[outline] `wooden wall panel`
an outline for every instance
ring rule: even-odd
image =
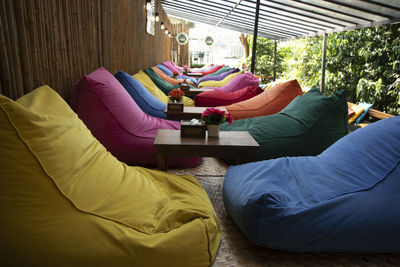
[[[91,72],[97,68],[103,66],[113,73],[120,70],[133,74],[140,70],[170,59],[172,44],[177,42],[172,38],[168,38],[159,27],[162,20],[171,32],[173,28],[157,0],[156,10],[160,15],[160,22],[156,23],[154,36],[146,33],[146,26],[145,0],[33,0],[0,0],[0,55],[1,59],[0,70],[1,77],[0,93],[15,99],[46,83],[61,94],[65,99],[69,99],[71,86],[83,75]]]

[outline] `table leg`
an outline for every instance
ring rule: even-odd
[[[167,156],[166,154],[159,151],[158,150],[157,157],[157,168],[162,171],[167,171],[167,167],[168,165],[167,160]]]

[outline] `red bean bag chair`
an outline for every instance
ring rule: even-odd
[[[235,120],[269,115],[277,113],[285,107],[296,97],[302,95],[302,90],[297,80],[292,80],[274,86],[268,89],[262,93],[248,100],[233,104],[225,107],[231,115]]]
[[[194,97],[195,106],[204,107],[213,107],[225,105],[230,105],[242,101],[249,99],[263,92],[263,91],[258,85],[257,87],[253,86],[249,86],[242,89],[232,92],[219,91],[215,90],[203,92]]]
[[[75,84],[72,89],[70,105],[94,135],[115,157],[129,165],[140,165],[145,166],[152,165],[156,165],[157,155],[157,151],[153,144],[154,140],[159,129],[180,129],[180,123],[151,116],[142,111],[129,94],[113,75],[103,68],[99,68],[90,74],[83,77]],[[170,167],[187,168],[195,167],[201,163],[201,158],[171,158],[168,162]]]
[[[236,91],[248,86],[252,86],[257,87],[259,86],[259,80],[252,73],[248,72],[249,73],[243,73],[236,76],[226,84],[224,86],[220,87],[208,87],[210,88],[221,91],[230,92]]]

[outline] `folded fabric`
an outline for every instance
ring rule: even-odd
[[[178,122],[152,117],[142,111],[132,98],[119,82],[105,68],[99,68],[92,73],[81,78],[73,87],[71,94],[71,106],[81,119],[91,131],[94,136],[118,159],[130,165],[153,166],[157,165],[157,149],[152,145],[159,129],[169,129],[180,130],[180,123]],[[182,167],[193,167],[201,163],[201,158],[176,158],[171,160],[171,166]]]
[[[198,83],[198,88],[207,87],[211,88],[220,87],[224,86],[226,84],[235,77],[240,74],[245,73],[242,71],[238,71],[240,72],[231,73],[221,80],[217,81],[209,80],[210,81],[205,81]]]
[[[400,134],[400,117],[394,117],[374,123],[365,128],[357,130],[340,139],[321,154],[313,157],[286,157],[229,167],[224,181],[223,194],[225,207],[235,223],[250,241],[260,246],[282,250],[310,252],[373,252],[400,253],[400,247]]]
[[[171,84],[169,83],[165,80],[160,77],[153,69],[150,68],[143,71],[150,77],[150,78],[159,89],[166,95],[174,89],[180,88],[179,87],[179,85],[175,84]]]
[[[205,191],[193,176],[175,175],[155,170],[129,166],[119,161],[100,143],[60,96],[46,85],[14,101],[0,94],[0,211],[1,215],[0,226],[1,246],[0,258],[1,266],[190,266],[194,262],[200,266],[210,266],[218,250],[221,232],[217,217]]]
[[[284,156],[306,156],[317,155],[336,141],[348,133],[347,123],[348,119],[347,110],[347,101],[346,92],[342,90],[335,93],[330,97],[323,95],[317,87],[313,87],[312,89],[303,95],[297,97],[279,113],[271,115],[238,120],[234,120],[231,126],[227,123],[221,124],[220,130],[239,131],[248,131],[259,144],[260,146],[255,153],[253,158],[248,160],[256,161],[281,157]]]
[[[277,113],[285,107],[296,97],[302,95],[302,90],[297,80],[293,80],[285,82],[276,85],[264,91],[260,94],[252,98],[245,101],[233,104],[225,107],[230,113],[232,117],[236,120],[255,117],[269,115]]]
[[[134,75],[132,76],[137,80],[153,95],[162,102],[166,104],[169,102],[168,96],[165,95],[154,83],[147,74],[142,71],[140,71]],[[183,99],[185,107],[186,106],[194,106],[194,102],[193,100],[189,98],[184,96]]]
[[[233,73],[235,73],[241,71],[237,68],[234,68],[227,71],[221,73],[217,75],[213,75],[204,77],[201,77],[198,81],[198,83],[206,81],[219,81],[223,79],[229,75]]]
[[[228,92],[232,92],[241,89],[245,87],[250,86],[258,87],[259,85],[259,80],[251,73],[250,72],[246,73],[240,74],[231,79],[228,83],[221,87],[215,87],[212,89]]]
[[[121,83],[133,99],[138,106],[146,113],[151,116],[166,119],[165,109],[168,108],[166,104],[162,102],[154,96],[138,81],[134,78],[128,74],[122,71],[118,71],[118,72],[114,74],[115,78]]]
[[[357,104],[358,106],[364,109],[364,111],[359,115],[355,121],[355,123],[360,123],[363,119],[368,113],[370,109],[371,109],[373,105],[368,103],[362,102]]]
[[[263,90],[259,87],[249,86],[242,89],[232,92],[219,91],[215,90],[203,92],[199,94],[194,97],[195,105],[202,107],[214,107],[219,106],[228,105],[249,99],[250,99],[263,92]]]
[[[348,106],[353,112],[354,110],[354,116],[353,114],[350,118],[349,116],[348,124],[354,123],[353,122],[364,112],[364,108],[361,107],[355,104],[348,102]]]

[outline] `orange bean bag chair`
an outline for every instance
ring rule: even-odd
[[[302,95],[302,90],[297,80],[292,80],[274,86],[260,94],[254,97],[247,100],[230,105],[225,107],[229,113],[230,113],[234,120],[263,116],[274,114],[280,111],[285,107],[296,97]]]
[[[174,79],[176,78],[171,77],[166,74],[160,69],[157,67],[152,67],[153,70],[163,79],[169,83],[175,85],[175,84],[179,84],[179,79]],[[194,86],[195,86],[193,82],[191,81],[189,81],[190,84]]]

